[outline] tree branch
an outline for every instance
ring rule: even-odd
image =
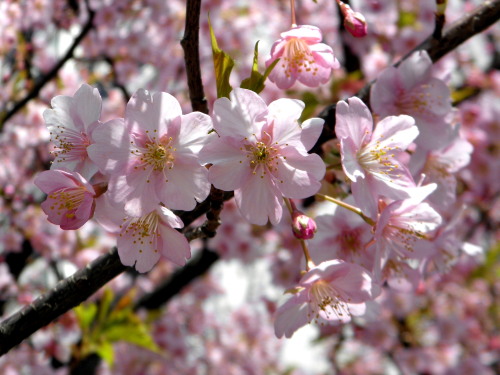
[[[183,267],[178,269],[166,280],[161,284],[152,292],[145,295],[136,302],[135,309],[145,308],[150,310],[159,308],[182,290],[186,286],[198,277],[206,273],[219,258],[218,254],[206,248],[201,251]]]
[[[57,77],[59,70],[63,67],[66,62],[72,58],[74,52],[77,47],[90,31],[92,29],[95,12],[88,8],[89,17],[86,23],[83,27],[79,35],[75,39],[66,53],[48,73],[40,78],[26,96],[14,104],[12,108],[6,112],[0,113],[0,131],[2,131],[3,127],[7,121],[26,105],[31,100],[37,98],[40,92],[45,85],[53,79]]]
[[[190,98],[193,111],[199,111],[208,114],[209,112],[206,98],[205,98],[201,74],[199,54],[199,22],[201,6],[201,0],[187,0],[186,11],[186,19],[184,36],[181,43],[185,56],[185,61]]]
[[[38,298],[32,303],[3,321],[0,325],[0,355],[7,353],[10,349],[38,330],[51,322],[61,315],[88,298],[104,285],[126,269],[120,262],[116,247],[109,253],[96,259],[84,268],[79,270],[71,276],[61,281],[50,291]]]
[[[398,66],[414,52],[419,50],[423,50],[427,51],[432,61],[435,62],[448,53],[473,36],[483,31],[500,19],[500,0],[487,0],[471,12],[458,20],[450,26],[446,28],[439,40],[435,39],[432,35],[397,62],[394,66]],[[335,105],[329,105],[318,115],[325,120],[325,130],[329,132],[328,136],[320,138],[326,140],[334,138],[332,135],[334,130],[335,118]],[[370,90],[376,79],[366,85],[355,95],[365,102],[369,107],[369,98]]]

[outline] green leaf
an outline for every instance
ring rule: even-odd
[[[211,24],[209,17],[208,23],[210,32],[214,66],[215,72],[217,91],[217,98],[225,97],[229,98],[229,93],[233,90],[229,83],[229,79],[232,69],[234,66],[234,61],[226,52],[222,51],[219,47],[214,33]]]
[[[113,347],[111,343],[106,341],[103,341],[98,345],[94,348],[96,353],[105,361],[107,362],[110,367],[112,367],[114,363],[114,351]]]
[[[251,73],[250,77],[247,78],[242,81],[240,87],[251,90],[259,94],[265,87],[264,83],[267,78],[273,69],[279,61],[279,59],[275,60],[265,71],[262,75],[258,70],[258,42],[256,42],[254,50],[254,55]]]
[[[92,303],[93,304],[81,305],[77,306],[74,310],[81,328],[84,332],[88,330],[90,326],[95,319],[97,312],[97,308],[96,304]]]
[[[158,353],[162,350],[157,346],[149,332],[147,327],[143,322],[134,323],[130,321],[125,324],[112,326],[107,329],[104,333],[106,339],[110,342],[124,341],[149,350]]]

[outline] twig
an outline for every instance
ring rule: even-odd
[[[71,276],[61,281],[51,290],[37,299],[32,303],[3,321],[0,325],[0,355],[7,353],[10,349],[38,330],[51,322],[64,313],[78,305],[88,298],[104,285],[126,269],[120,262],[116,248],[113,248],[110,253],[100,257],[92,262],[84,268],[79,270]]]
[[[199,111],[208,114],[209,112],[206,98],[205,98],[201,74],[199,52],[199,22],[201,6],[201,0],[187,0],[186,11],[186,19],[184,36],[181,42],[184,54],[190,98],[193,111]]]
[[[26,105],[31,100],[37,98],[40,92],[45,85],[53,79],[57,77],[59,71],[67,61],[71,59],[76,48],[86,36],[92,28],[95,14],[91,9],[88,9],[89,17],[86,23],[83,27],[79,35],[75,39],[66,53],[48,73],[40,78],[26,96],[14,104],[12,108],[4,113],[0,113],[0,131],[2,131],[3,127],[7,121]]]
[[[198,277],[207,272],[210,268],[219,258],[218,254],[206,248],[200,252],[182,268],[180,268],[173,273],[170,278],[161,284],[152,292],[143,296],[135,305],[135,309],[144,308],[151,310],[159,308],[167,302],[186,286]]]
[[[396,68],[414,52],[419,50],[423,50],[427,51],[432,61],[435,62],[448,53],[473,36],[483,31],[500,19],[500,0],[487,0],[471,12],[458,20],[447,28],[439,40],[435,39],[432,35],[402,58],[402,59],[395,64]],[[335,121],[335,105],[329,105],[318,115],[325,120],[325,132],[329,133],[320,139],[327,140],[332,138]],[[376,80],[372,80],[355,95],[369,105],[369,94],[372,86]]]

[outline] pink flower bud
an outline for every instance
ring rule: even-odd
[[[351,9],[349,5],[339,2],[339,4],[341,11],[344,16],[344,26],[349,33],[355,37],[363,37],[367,35],[367,24],[365,19],[363,15],[359,12],[355,12]]]
[[[317,230],[317,226],[314,220],[306,215],[300,211],[294,209],[292,217],[292,229],[295,237],[302,240],[309,239],[313,238],[315,233]]]

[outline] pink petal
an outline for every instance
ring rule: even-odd
[[[148,91],[140,88],[131,98],[127,105],[125,119],[128,128],[137,131],[143,132],[147,131],[153,135],[155,131],[161,135],[167,132],[167,124],[174,119],[182,115],[182,110],[177,100],[170,94],[162,92],[156,92],[152,94]]]
[[[123,119],[115,119],[101,125],[92,132],[92,137],[96,141],[87,148],[87,152],[90,158],[99,168],[103,174],[120,173],[124,170],[130,157],[130,142],[131,140]]]
[[[257,174],[250,177],[245,185],[241,188],[235,191],[235,200],[240,211],[243,217],[253,224],[259,225],[263,225],[267,224],[268,220],[275,225],[281,220],[282,212],[282,197],[280,191],[275,187],[270,178],[262,178]]]
[[[297,144],[301,141],[301,128],[298,123],[298,121],[304,108],[304,104],[302,101],[293,99],[287,99],[283,98],[272,102],[268,107],[269,113],[267,118],[269,123],[273,123],[272,129],[273,131],[272,137],[274,142],[278,142],[280,144],[290,143]]]
[[[101,113],[102,105],[102,101],[101,97],[97,88],[93,88],[87,84],[83,84],[74,95],[74,108],[76,113],[82,124],[82,127],[86,133],[89,129],[89,125],[90,125],[99,120]]]
[[[214,104],[213,115],[214,127],[220,136],[230,136],[243,139],[252,135],[260,133],[260,130],[264,124],[267,113],[267,106],[260,96],[249,90],[238,88],[234,88],[230,95],[230,100],[223,98],[217,99]]]
[[[312,118],[305,121],[301,124],[302,130],[301,136],[301,140],[306,150],[309,151],[315,144],[319,138],[323,130],[324,120],[319,118]]]
[[[364,140],[370,140],[373,126],[373,120],[370,112],[364,103],[357,97],[348,98],[348,104],[344,101],[338,101],[336,108],[336,121],[335,130],[337,138],[351,138],[358,149],[362,146]]]
[[[282,305],[277,310],[274,324],[276,337],[280,338],[284,335],[289,339],[295,331],[306,324],[310,321],[307,315],[308,311],[307,296],[305,292],[299,292],[299,295],[294,295],[290,298]]]
[[[211,117],[200,112],[193,112],[181,117],[181,124],[177,142],[179,149],[189,148],[193,152],[198,153],[204,144],[216,138],[216,134],[208,134],[213,127]]]
[[[190,246],[185,236],[176,230],[169,227],[169,226],[160,224],[159,227],[162,245],[161,252],[163,256],[172,262],[180,266],[182,266],[186,263],[186,259],[191,258],[191,253]]]
[[[208,170],[204,167],[199,165],[195,159],[189,160],[185,158],[181,160],[176,160],[174,168],[167,170],[165,174],[168,180],[165,184],[165,176],[161,175],[157,178],[162,182],[156,184],[156,194],[161,202],[171,209],[185,210],[188,211],[194,209],[197,201],[200,202],[206,199],[210,191],[210,184],[208,181]]]

